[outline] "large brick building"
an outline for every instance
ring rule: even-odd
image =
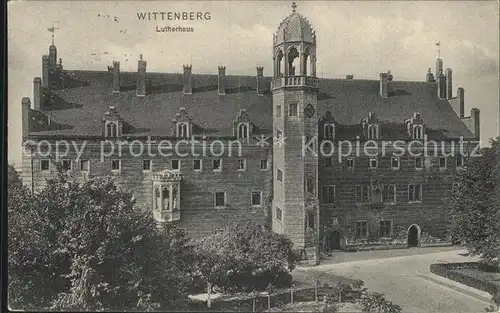
[[[152,211],[159,221],[178,223],[192,237],[210,234],[232,221],[249,220],[268,224],[274,231],[288,235],[307,258],[316,259],[318,249],[333,249],[370,244],[419,244],[424,241],[446,236],[446,217],[441,205],[443,195],[452,188],[452,177],[457,168],[465,165],[463,156],[440,155],[416,157],[407,152],[395,158],[392,153],[397,147],[388,145],[388,155],[378,151],[376,155],[354,151],[338,159],[338,154],[315,153],[303,147],[341,150],[347,143],[362,145],[368,142],[422,142],[425,138],[442,142],[447,151],[461,139],[468,142],[479,139],[479,110],[472,109],[470,117],[465,117],[463,87],[453,96],[452,69],[443,70],[443,62],[439,57],[436,62],[436,78],[430,68],[423,81],[399,81],[389,72],[380,73],[375,80],[354,79],[352,74],[340,79],[318,78],[316,74],[316,35],[310,23],[293,8],[293,12],[281,22],[273,38],[272,77],[263,77],[263,67],[257,67],[255,75],[245,76],[226,75],[226,68],[219,65],[217,75],[194,75],[192,65],[183,65],[183,73],[150,73],[143,55],[139,56],[137,72],[120,72],[120,62],[115,62],[104,71],[64,70],[53,43],[42,59],[42,77],[34,78],[33,105],[28,97],[22,100],[24,149],[22,174],[24,183],[32,189],[44,186],[47,178],[56,175],[56,163],[82,179],[89,176],[111,175],[123,186],[133,192],[138,204]],[[161,154],[167,141],[179,149],[171,155]],[[149,153],[136,154],[141,145],[149,147]],[[63,153],[63,140],[70,143],[68,153]]]

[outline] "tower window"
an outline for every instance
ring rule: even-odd
[[[378,164],[378,159],[376,158],[370,158],[369,163],[369,167],[373,169],[376,168],[377,168]]]
[[[283,173],[281,169],[277,169],[277,181],[282,182],[283,182]]]
[[[143,160],[142,161],[142,170],[145,171],[151,171],[152,164],[151,160],[147,159]]]
[[[308,227],[313,228],[314,228],[315,222],[314,224],[315,218],[315,217],[314,213],[310,212],[308,212],[307,219],[308,223]]]
[[[294,117],[298,116],[298,107],[297,103],[293,103],[289,104],[289,116],[294,116]]]
[[[260,161],[260,169],[263,170],[267,170],[268,168],[268,160],[266,159],[264,159]]]
[[[111,163],[111,170],[114,171],[119,171],[121,168],[121,161],[119,160],[112,160]]]
[[[282,210],[278,207],[276,205],[275,209],[276,207],[276,219],[280,221],[282,220]]]
[[[118,123],[114,121],[108,121],[106,122],[105,133],[105,137],[109,137],[113,138],[118,137]]]
[[[417,169],[418,170],[423,168],[423,158],[419,157],[415,158],[415,169]]]
[[[276,108],[276,117],[281,117],[282,113],[281,112],[281,105],[277,105]]]
[[[394,169],[399,169],[400,167],[400,162],[398,161],[400,161],[398,157],[392,157],[391,160],[391,168]]]
[[[249,137],[249,133],[248,128],[249,128],[247,123],[242,123],[238,125],[238,139],[248,139]]]
[[[350,157],[351,158],[347,158],[347,167],[350,168],[354,168],[355,164],[354,158]]]
[[[334,125],[332,124],[325,124],[324,129],[325,139],[329,140],[333,140],[334,138]]]
[[[306,191],[309,193],[314,193],[315,189],[314,184],[314,180],[311,178],[307,178],[306,181]]]

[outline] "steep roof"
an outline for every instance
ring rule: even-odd
[[[63,76],[71,81],[71,88],[47,91],[51,103],[42,110],[50,117],[50,127],[43,127],[47,122],[38,122],[39,127],[30,127],[30,135],[47,135],[98,136],[102,135],[102,120],[109,106],[115,106],[120,116],[131,127],[128,136],[172,136],[172,120],[182,107],[186,108],[186,112],[193,118],[193,123],[209,136],[232,136],[231,124],[240,110],[245,109],[251,118],[255,128],[254,134],[272,134],[272,95],[268,90],[260,97],[256,91],[256,76],[226,76],[226,95],[218,95],[218,75],[192,75],[193,95],[183,95],[182,90],[182,74],[172,73],[146,73],[147,88],[146,97],[136,97],[136,73],[128,72],[121,72],[121,92],[112,94],[112,72],[98,71],[64,70]],[[344,125],[344,136],[354,138],[362,118],[367,117],[369,112],[374,112],[380,121],[382,137],[404,137],[404,120],[410,118],[414,112],[420,112],[430,138],[439,139],[464,137],[474,139],[473,135],[456,114],[447,100],[438,99],[435,84],[420,82],[390,81],[389,96],[386,100],[379,96],[379,80],[320,79],[318,98],[318,118],[324,117],[327,111],[331,112],[337,123]],[[267,90],[271,77],[263,77]]]

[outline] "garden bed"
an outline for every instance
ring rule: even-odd
[[[446,263],[430,264],[430,271],[433,273],[458,282],[476,289],[484,291],[493,294],[500,293],[500,269],[498,268],[486,265],[476,262],[466,262],[462,263]]]

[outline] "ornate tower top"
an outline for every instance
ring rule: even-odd
[[[315,33],[311,25],[307,19],[296,11],[297,6],[295,2],[292,3],[292,13],[281,22],[276,33],[274,45],[280,44],[284,42],[299,42],[301,41],[311,43],[315,42]]]

